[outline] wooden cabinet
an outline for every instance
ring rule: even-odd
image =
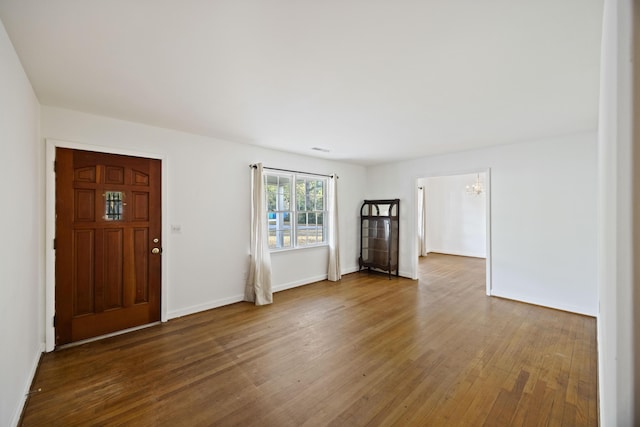
[[[393,271],[398,276],[399,219],[399,199],[390,199],[388,200],[365,200],[360,211],[361,223],[360,253],[359,264],[360,270],[364,268],[382,270],[388,272],[390,277]]]

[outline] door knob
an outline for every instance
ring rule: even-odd
[[[160,253],[160,249],[156,247],[154,247],[151,252],[154,254],[156,254]]]

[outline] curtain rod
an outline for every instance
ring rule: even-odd
[[[333,178],[338,178],[338,176],[333,174],[329,175],[325,174],[321,174],[309,172],[305,172],[301,171],[285,169],[263,166],[263,169],[286,172],[305,174],[306,175],[319,176]],[[257,166],[256,164],[250,164],[249,167],[254,168],[258,167]]]

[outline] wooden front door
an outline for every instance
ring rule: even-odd
[[[56,220],[55,299],[56,315],[55,322],[56,346],[154,322],[160,320],[161,245],[161,160],[68,149],[56,148]]]

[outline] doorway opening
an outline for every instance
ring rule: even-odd
[[[416,247],[415,251],[416,277],[420,258],[433,253],[471,257],[484,259],[486,267],[486,294],[491,296],[491,255],[490,210],[490,169],[484,169],[462,173],[456,173],[421,177],[416,180]]]

